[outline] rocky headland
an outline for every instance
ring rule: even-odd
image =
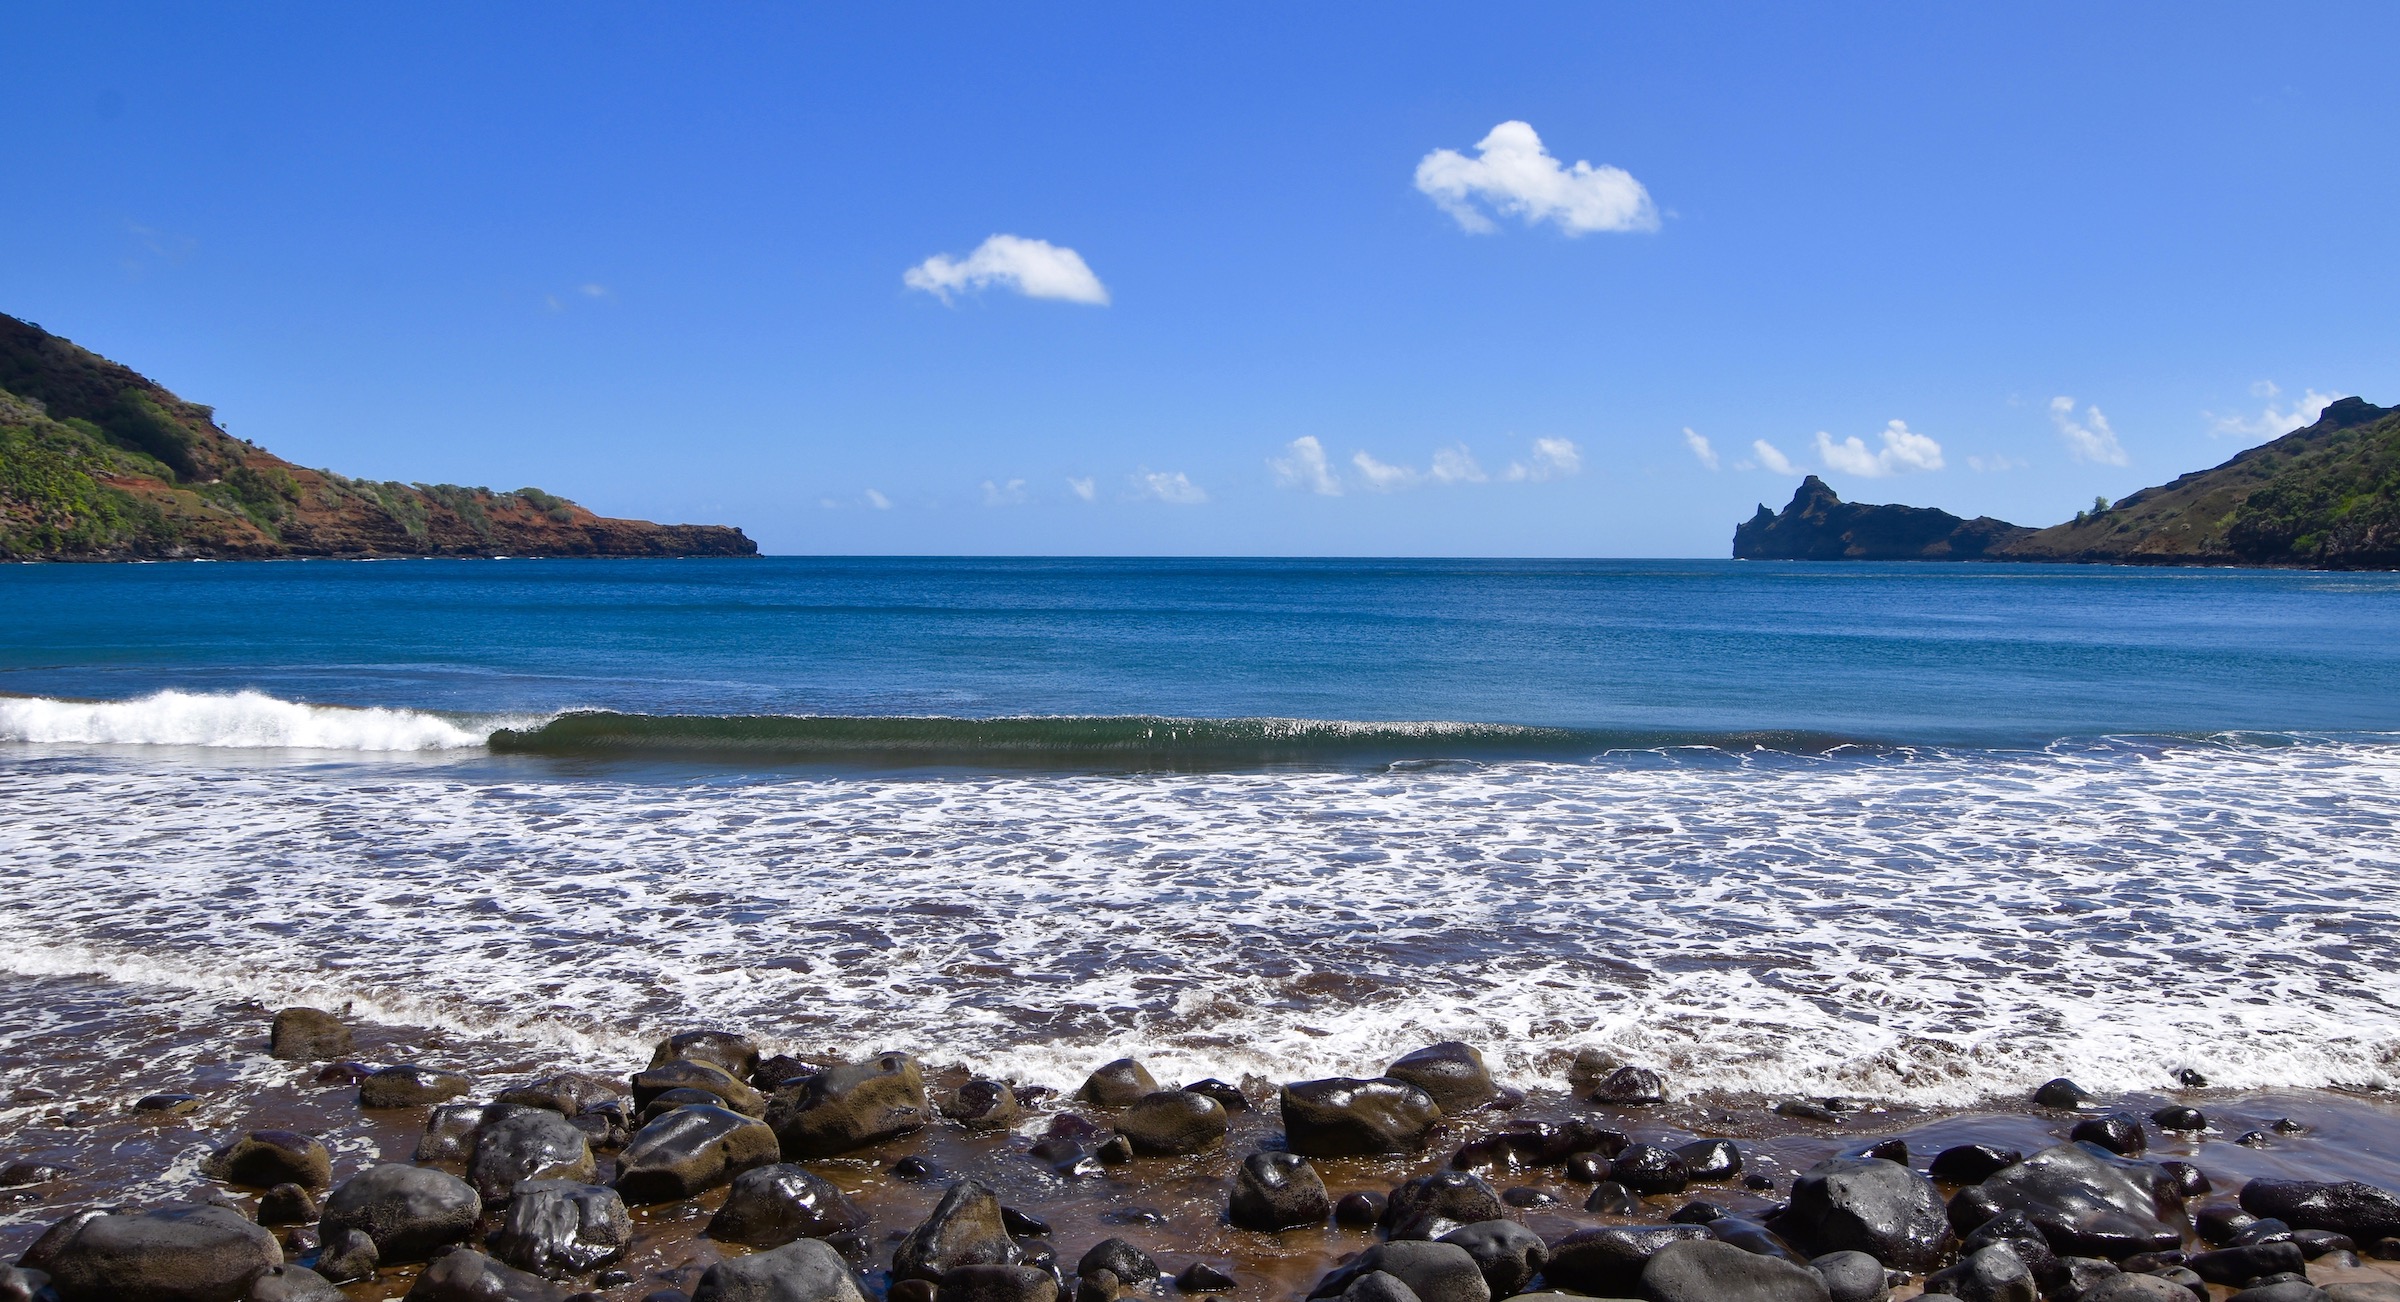
[[[1969,520],[1931,508],[1844,502],[1816,475],[1807,477],[1782,513],[1762,506],[1734,532],[1733,555],[1738,559],[1817,560],[1955,560],[2354,569],[2400,569],[2400,408],[2383,408],[2351,396],[2327,406],[2316,423],[2205,469],[2096,507],[2056,526],[2034,529],[1986,517]]]
[[[899,1051],[853,1061],[794,1058],[720,1029],[676,1033],[618,1075],[545,1068],[535,1059],[469,1063],[443,1034],[367,1025],[316,1009],[224,1010],[235,1041],[200,1058],[186,1086],[111,1099],[143,1073],[12,1056],[0,1180],[17,1211],[0,1222],[0,1298],[21,1302],[241,1302],[389,1298],[442,1302],[1105,1302],[1158,1298],[1447,1302],[1587,1298],[1688,1302],[1864,1302],[1926,1294],[2015,1302],[2396,1302],[2400,1198],[2357,1174],[2379,1162],[2354,1126],[2385,1116],[2371,1100],[2276,1116],[2286,1100],[2214,1090],[2189,1070],[2156,1093],[2102,1098],[2057,1079],[2016,1105],[1959,1114],[1917,1113],[1847,1098],[1682,1098],[1661,1072],[1586,1050],[1559,1080],[1526,1090],[1497,1081],[1470,1045],[1429,1044],[1366,1078],[1161,1082],[1137,1060],[1107,1062],[1068,1093],[930,1067]]]
[[[17,318],[0,315],[0,560],[238,559],[412,556],[751,556],[758,547],[736,527],[665,524],[604,517],[534,487],[505,492],[448,485],[365,481],[296,465],[224,432],[210,407],[185,400],[133,371]]]

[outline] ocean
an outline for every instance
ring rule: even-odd
[[[785,559],[426,561],[0,566],[0,971],[0,1047],[23,1063],[99,1023],[58,1011],[101,990],[195,1025],[222,1007],[311,1003],[563,1063],[620,1064],[670,1030],[726,1025],[802,1054],[908,1049],[928,1062],[1060,1087],[1122,1053],[1176,1078],[1364,1074],[1433,1039],[1479,1043],[1503,1080],[1556,1083],[1580,1047],[1656,1066],[1684,1093],[1854,1095],[1922,1108],[1969,1108],[2065,1073],[2096,1089],[2161,1089],[2187,1068],[2224,1087],[2388,1089],[2400,1074],[2400,575],[2079,567],[1622,561]]]

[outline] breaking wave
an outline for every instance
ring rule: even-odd
[[[491,728],[466,726],[437,715],[404,709],[335,707],[292,702],[254,691],[201,693],[167,690],[123,701],[86,701],[31,697],[0,698],[0,741],[61,744],[148,745],[224,748],[274,748],[374,752],[444,751],[483,746]]]

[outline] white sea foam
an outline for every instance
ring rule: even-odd
[[[890,1046],[1024,1080],[1070,1085],[1100,1060],[1132,1052],[1168,1077],[1364,1073],[1433,1038],[1480,1042],[1505,1076],[1554,1082],[1572,1050],[1594,1044],[1663,1067],[1681,1089],[1874,1094],[1930,1104],[1972,1103],[2066,1073],[2097,1089],[2155,1088],[2189,1065],[2225,1086],[2400,1085],[2400,745],[2327,741],[2287,746],[2087,744],[2041,752],[1643,757],[1585,765],[1523,763],[1410,772],[796,779],[757,782],[501,781],[462,772],[368,765],[293,771],[38,750],[0,761],[0,922],[12,935],[0,971],[97,973],[152,990],[358,1003],[364,1012],[546,1042],[562,1061],[623,1063],[649,1035],[700,1023],[743,1028],[782,1048],[859,1054]]]
[[[438,716],[409,710],[318,706],[284,700],[258,692],[198,693],[168,690],[124,701],[81,701],[26,697],[0,697],[0,741],[66,744],[156,745],[226,748],[281,748],[370,752],[431,751],[482,746],[490,730],[468,728]]]

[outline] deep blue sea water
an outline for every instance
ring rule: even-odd
[[[1663,1067],[1679,1089],[1861,1094],[1965,1105],[2069,1071],[2094,1088],[2158,1088],[2187,1065],[2228,1086],[2400,1086],[2400,575],[2236,571],[1645,561],[783,559],[755,561],[430,561],[0,567],[0,952],[0,972],[99,975],[153,1006],[313,1002],[604,1064],[640,1056],[658,1032],[716,1023],[811,1053],[890,1047],[1054,1086],[1126,1052],[1175,1077],[1371,1073],[1397,1053],[1445,1037],[1480,1043],[1504,1075],[1538,1084],[1588,1045]],[[0,1022],[39,1036],[47,1012],[0,994]],[[667,760],[624,741],[664,730],[687,745]]]

